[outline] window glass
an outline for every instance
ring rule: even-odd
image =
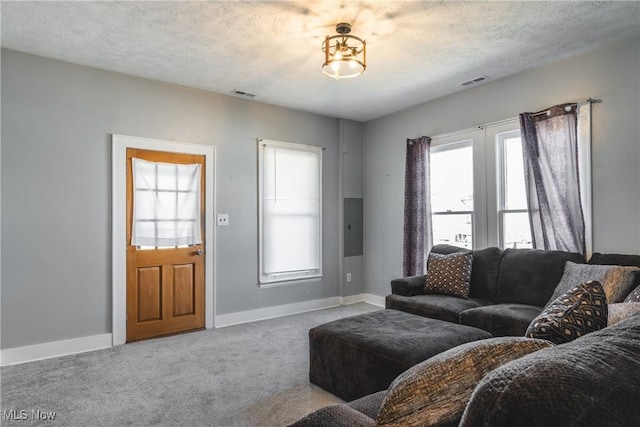
[[[529,216],[527,209],[523,159],[520,131],[513,131],[497,136],[498,142],[497,146],[500,151],[500,161],[498,165],[500,169],[499,192],[501,196],[499,213],[501,229],[500,234],[500,247],[505,248],[531,248],[532,246]]]
[[[508,209],[527,209],[523,162],[523,158],[520,135],[516,137],[508,137],[503,139],[505,178],[505,208]]]
[[[473,192],[473,152],[470,140],[435,148],[430,153],[430,179],[433,237],[433,244],[449,244],[462,247],[472,248],[473,240],[473,211],[474,207]]]

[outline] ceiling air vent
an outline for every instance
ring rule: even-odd
[[[256,94],[255,94],[241,90],[235,89],[230,93],[236,95],[244,97],[252,98],[256,97]]]
[[[477,77],[461,83],[462,86],[467,86],[477,84],[489,79],[489,77],[485,75],[483,75],[478,77]]]

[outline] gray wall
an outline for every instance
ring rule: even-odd
[[[2,249],[1,332],[3,349],[111,332],[111,193],[110,134],[119,134],[196,143],[216,146],[217,212],[230,214],[230,226],[217,228],[217,315],[339,295],[339,161],[338,120],[330,118],[93,69],[2,49],[2,77],[1,239]],[[323,176],[324,220],[323,247],[324,281],[261,290],[257,286],[257,156],[256,141],[257,137],[325,146]]]
[[[366,292],[383,296],[390,292],[389,280],[402,275],[402,247],[405,140],[422,135],[433,136],[485,123],[511,118],[524,111],[536,111],[561,102],[583,100],[588,97],[603,99],[603,103],[594,105],[592,155],[594,251],[640,254],[640,38],[637,37],[588,52],[411,108],[364,124],[365,154],[365,243],[366,263],[365,278]]]
[[[342,147],[342,199],[348,198],[363,199],[364,195],[363,169],[364,165],[363,154],[363,127],[362,123],[341,119],[339,122],[340,139]],[[343,257],[342,274],[342,296],[358,295],[365,291],[364,278],[364,268],[365,258],[363,254],[362,256],[353,256]],[[346,274],[351,272],[352,282],[346,282]],[[341,233],[344,227],[340,227]]]

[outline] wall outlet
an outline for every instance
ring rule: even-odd
[[[351,273],[347,273],[346,275],[346,279],[347,283],[351,282],[352,281],[352,277]]]
[[[228,226],[229,224],[229,214],[217,214],[217,225],[220,226]]]

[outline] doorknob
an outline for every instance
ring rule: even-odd
[[[204,250],[199,249],[195,251],[195,255],[200,256],[202,256],[204,252],[202,251]]]

